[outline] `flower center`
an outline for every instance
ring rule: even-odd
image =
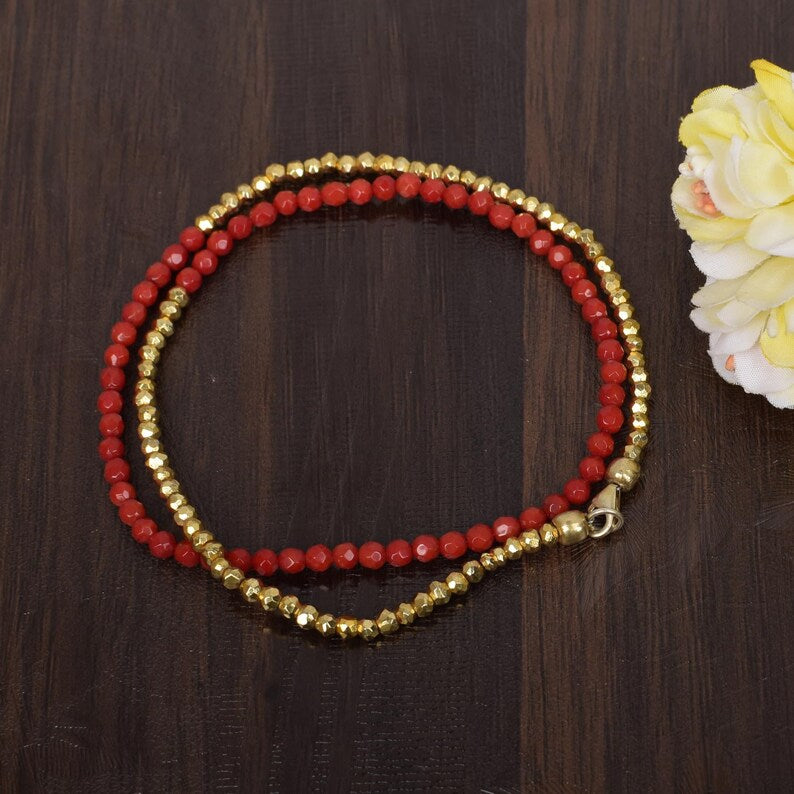
[[[691,189],[695,197],[695,204],[698,209],[705,214],[712,217],[717,217],[723,215],[716,207],[711,197],[707,187],[703,180],[698,180],[692,184]]]

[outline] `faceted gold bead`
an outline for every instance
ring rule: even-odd
[[[441,176],[442,180],[447,184],[457,183],[460,181],[461,173],[458,167],[450,164],[443,169]]]
[[[508,192],[507,199],[508,203],[515,208],[519,209],[523,209],[523,203],[526,198],[526,195],[524,191],[520,189],[512,189]]]
[[[399,604],[395,612],[397,620],[403,625],[409,625],[413,623],[416,617],[416,611],[411,604],[403,602]]]
[[[159,308],[160,314],[164,317],[173,321],[178,320],[182,314],[180,306],[175,301],[167,300],[160,303]]]
[[[183,533],[186,539],[191,540],[195,535],[203,530],[203,524],[198,518],[192,517],[185,522],[182,526]]]
[[[634,369],[644,367],[645,362],[645,358],[643,354],[638,350],[633,350],[629,354],[626,359],[627,363]]]
[[[631,415],[630,425],[632,429],[646,431],[646,433],[650,426],[650,421],[647,415]]]
[[[319,174],[322,168],[321,161],[317,158],[311,158],[304,160],[303,164],[304,168],[304,171],[307,176],[314,176]]]
[[[564,238],[570,242],[575,242],[578,240],[578,236],[581,231],[580,225],[574,222],[569,222],[563,227],[562,232]]]
[[[252,186],[247,183],[242,183],[237,186],[235,191],[238,201],[241,204],[255,200],[256,194]]]
[[[431,163],[426,165],[424,172],[424,176],[428,179],[440,179],[444,169],[443,165],[439,163]]]
[[[365,641],[371,641],[375,639],[379,636],[379,632],[377,624],[374,620],[366,619],[358,620],[358,633]]]
[[[258,595],[259,601],[265,611],[272,612],[277,610],[281,597],[280,591],[274,587],[263,587]]]
[[[611,295],[621,288],[621,278],[619,274],[613,271],[611,271],[602,275],[601,281],[601,285],[605,292]]]
[[[278,605],[278,610],[285,618],[292,619],[301,607],[299,599],[293,595],[287,595],[282,597]]]
[[[558,540],[561,545],[571,545],[579,543],[587,539],[588,535],[588,525],[586,517],[584,513],[578,510],[569,510],[555,516],[552,520],[554,525],[558,530]]]
[[[337,156],[333,152],[328,152],[320,158],[321,167],[325,170],[332,169],[336,169],[338,160]]]
[[[336,633],[343,639],[350,639],[358,636],[358,621],[356,618],[348,616],[340,616],[336,621]]]
[[[152,422],[143,422],[138,425],[138,434],[141,439],[152,438],[159,438],[161,433],[159,426]]]
[[[175,328],[172,320],[167,317],[160,317],[155,320],[154,328],[164,337],[169,337],[173,335]]]
[[[621,333],[626,337],[635,336],[639,334],[640,330],[640,325],[638,321],[634,319],[628,319],[620,324]]]
[[[434,602],[427,593],[423,593],[419,592],[414,598],[412,602],[412,606],[415,612],[418,617],[424,617],[430,614],[433,610]]]
[[[157,373],[157,367],[155,363],[148,361],[140,361],[137,365],[137,372],[140,377],[154,378]]]
[[[154,405],[147,405],[138,407],[138,418],[139,422],[150,422],[157,423],[159,416],[159,409]],[[162,451],[153,449],[149,452]],[[158,438],[157,440],[152,440],[160,443]],[[149,454],[151,453],[144,452],[144,454]]]
[[[630,306],[628,302],[630,297],[628,291],[622,288],[619,288],[609,292],[609,301],[613,307],[619,307],[623,305]],[[632,313],[633,311],[633,307],[631,307]]]
[[[549,219],[548,224],[549,230],[556,234],[560,233],[569,220],[562,214],[556,211]]]
[[[149,469],[154,471],[168,465],[169,459],[165,453],[161,452],[157,452],[151,454],[146,457],[145,464]]]
[[[139,350],[139,357],[143,360],[147,360],[156,363],[160,360],[160,351],[155,347],[148,345],[143,345]]]
[[[194,506],[189,504],[184,504],[177,509],[174,513],[174,521],[178,526],[183,526],[186,521],[195,517],[196,512]]]
[[[480,562],[484,569],[488,571],[492,571],[497,570],[499,566],[491,552],[483,552],[480,557]]]
[[[203,214],[196,217],[194,221],[194,225],[206,234],[212,232],[215,226],[214,220],[207,214]]]
[[[470,170],[465,170],[460,173],[459,180],[461,184],[468,188],[473,185],[477,178],[476,173]]]
[[[228,211],[233,212],[237,210],[240,206],[240,201],[235,192],[224,192],[220,198],[220,202]]]
[[[356,164],[357,170],[364,172],[373,170],[375,166],[375,157],[370,151],[365,151],[358,156]]]
[[[545,523],[540,530],[539,533],[541,541],[544,546],[553,546],[557,544],[558,534],[556,527],[549,523]]]
[[[168,294],[168,299],[176,303],[181,308],[185,308],[189,303],[190,299],[186,290],[181,287],[176,286],[169,289]]]
[[[500,546],[496,546],[496,547],[492,549],[491,553],[498,567],[501,567],[505,565],[507,561],[507,556],[504,548]]]
[[[216,558],[209,563],[209,570],[212,577],[219,580],[223,577],[225,571],[231,567],[229,562],[226,558],[221,556]]]
[[[194,550],[203,552],[206,545],[212,543],[214,536],[207,530],[200,529],[193,533],[190,539],[193,546]]]
[[[490,191],[493,197],[498,200],[506,200],[508,194],[510,190],[509,186],[503,182],[496,182],[491,185]]]
[[[221,582],[226,589],[233,590],[238,589],[240,585],[245,578],[244,572],[240,569],[236,567],[232,566],[225,568],[221,576]]]
[[[394,159],[391,155],[385,154],[381,154],[375,158],[375,170],[380,173],[385,174],[391,173],[394,169]]]
[[[461,572],[451,572],[446,578],[446,585],[449,591],[453,595],[463,595],[469,590],[469,582],[465,575]]]
[[[159,483],[174,477],[174,472],[167,464],[167,456],[162,456],[166,458],[166,463],[157,467],[156,469],[152,469],[152,476],[155,481]],[[147,458],[147,466],[151,467]],[[156,455],[161,453],[155,453]]]
[[[344,155],[339,157],[337,161],[336,167],[339,172],[343,174],[350,174],[356,169],[356,158],[350,155]]]
[[[629,444],[624,448],[623,454],[623,458],[624,457],[639,463],[644,453],[644,449],[641,447]]]
[[[400,156],[394,158],[393,163],[393,168],[396,173],[407,173],[410,167],[410,162],[407,158]]]
[[[214,204],[209,208],[207,213],[212,220],[215,226],[221,225],[229,213],[228,209],[221,204]]]
[[[580,245],[585,246],[591,244],[595,242],[595,238],[594,233],[592,229],[587,228],[581,230],[578,237],[578,241]]]
[[[314,624],[314,628],[324,637],[333,636],[336,632],[336,621],[332,614],[324,613],[317,617]]]
[[[630,412],[635,415],[642,415],[648,413],[648,406],[647,402],[644,398],[638,397],[633,399],[629,406]]]
[[[148,455],[157,452],[163,451],[163,444],[159,438],[146,438],[141,441],[141,450],[144,455]]]
[[[146,333],[145,338],[146,344],[153,346],[160,350],[164,348],[167,340],[163,334],[156,330],[152,330]]]
[[[547,202],[539,203],[535,214],[539,221],[544,222],[548,222],[555,212],[553,205]]]
[[[214,540],[205,543],[200,550],[201,554],[207,562],[211,562],[221,557],[224,552],[224,548],[222,544]],[[196,540],[194,536],[194,550]]]
[[[622,490],[629,491],[633,488],[640,476],[640,467],[637,462],[626,458],[616,458],[609,464],[606,474],[606,479],[611,482],[619,486]]]
[[[637,383],[632,385],[632,389],[633,393],[636,398],[640,398],[647,399],[650,395],[652,390],[650,385],[647,381],[645,382]]]
[[[618,305],[616,312],[616,316],[619,320],[624,322],[633,318],[634,308],[630,303],[626,302]]]
[[[504,550],[508,559],[513,560],[518,559],[523,556],[523,550],[520,541],[515,537],[510,537],[504,544]]]
[[[286,164],[285,171],[287,177],[294,180],[301,179],[305,173],[303,161],[299,161],[291,161]]]
[[[635,367],[630,374],[630,378],[633,383],[639,383],[647,381],[647,373],[644,367]]]
[[[393,633],[397,631],[400,625],[398,621],[395,613],[387,609],[383,609],[375,620],[377,627],[381,634],[385,635]]]
[[[139,378],[134,385],[134,389],[136,393],[140,391],[155,391],[155,384],[153,380],[149,378]]]
[[[255,578],[245,578],[241,583],[239,587],[242,596],[248,603],[253,603],[258,601],[260,590],[261,592],[261,584],[259,580]]]
[[[477,583],[481,581],[485,574],[485,570],[481,564],[475,560],[469,560],[463,564],[462,569],[463,574],[470,583]]]
[[[523,551],[526,553],[534,553],[540,550],[541,546],[541,539],[538,530],[531,530],[522,532],[518,537],[520,543]]]
[[[265,175],[270,181],[271,185],[284,179],[286,172],[285,166],[283,164],[275,163],[270,163],[265,169]]]
[[[156,398],[153,391],[144,390],[134,395],[133,402],[136,407],[140,407],[155,404]]]
[[[416,175],[422,177],[424,176],[426,165],[423,161],[414,160],[409,163],[408,172]]]
[[[633,431],[629,433],[628,438],[629,443],[636,446],[641,447],[641,448],[647,446],[648,440],[648,435],[641,431]]]
[[[606,256],[602,255],[595,258],[594,263],[594,267],[597,272],[602,275],[613,271],[614,265],[614,261]]]
[[[583,249],[586,257],[589,261],[593,261],[604,254],[604,247],[602,243],[595,241],[584,246]]]
[[[172,478],[161,483],[159,490],[160,496],[165,499],[174,493],[179,492],[181,488],[180,482]]]
[[[172,493],[166,500],[166,503],[171,511],[176,511],[180,507],[185,504],[187,504],[187,498],[183,494],[179,492]]]
[[[444,604],[448,603],[451,597],[450,589],[445,582],[434,581],[429,584],[428,593],[434,604]]]
[[[313,627],[319,614],[317,609],[311,605],[304,605],[296,613],[294,618],[297,625],[302,629],[307,630]]]
[[[479,176],[472,182],[471,188],[473,192],[486,191],[490,191],[491,187],[493,183],[493,179],[489,176]]]
[[[638,336],[634,336],[628,338],[624,340],[624,346],[628,351],[633,352],[638,352],[643,350],[644,344],[642,338]]]
[[[258,196],[262,196],[264,194],[271,188],[272,184],[269,177],[263,174],[254,177],[251,181],[251,185],[254,191]]]

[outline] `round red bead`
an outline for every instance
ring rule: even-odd
[[[141,303],[137,301],[132,301],[127,303],[122,307],[121,316],[124,321],[131,324],[137,328],[142,325],[146,318],[146,307]]]
[[[497,519],[492,525],[493,535],[496,541],[503,543],[511,537],[516,536],[520,531],[520,525],[518,519],[510,516],[505,516]]]
[[[410,563],[413,558],[411,545],[407,541],[402,539],[390,541],[386,548],[386,558],[389,564],[395,567],[402,567]]]
[[[109,366],[104,368],[100,374],[100,384],[103,389],[120,390],[124,387],[126,379],[124,372],[121,368]]]
[[[583,503],[589,499],[590,495],[590,484],[584,480],[576,478],[570,480],[564,485],[563,492],[565,498],[572,504],[578,505]]]
[[[323,201],[326,205],[334,207],[344,205],[348,200],[348,194],[346,185],[340,182],[330,182],[322,186],[321,193]]]
[[[600,369],[601,379],[606,383],[620,383],[624,382],[627,376],[627,370],[624,364],[619,361],[610,361],[603,363]]]
[[[446,187],[443,181],[439,179],[427,179],[420,185],[420,195],[423,200],[428,203],[439,203],[442,201]]]
[[[108,461],[114,458],[122,457],[125,453],[125,446],[122,440],[117,437],[109,437],[103,439],[98,446],[99,457],[104,461]]]
[[[337,545],[333,550],[334,565],[339,568],[345,570],[352,569],[358,562],[358,549],[353,543],[346,542]]]
[[[572,261],[573,257],[572,252],[568,246],[560,244],[552,246],[549,250],[547,256],[549,263],[551,267],[558,270],[564,267],[564,265]]]
[[[372,199],[373,193],[371,183],[365,179],[357,179],[352,181],[348,188],[348,196],[350,201],[356,205],[361,206],[367,203]]]
[[[478,216],[488,215],[492,206],[494,205],[494,199],[488,191],[484,190],[480,190],[470,194],[468,200],[468,207],[471,213]]]
[[[277,218],[278,214],[274,206],[270,202],[262,201],[253,206],[249,212],[249,216],[256,227],[260,228],[269,226],[273,224]]]
[[[172,273],[171,269],[168,266],[161,262],[156,262],[148,268],[145,275],[147,279],[160,288],[164,287],[170,282]]]
[[[402,173],[396,180],[396,192],[402,197],[407,199],[417,197],[421,186],[421,180],[416,174],[410,173]]]
[[[205,235],[201,230],[194,226],[189,226],[182,230],[179,237],[179,241],[187,251],[192,252],[198,251],[204,245]]]
[[[536,507],[528,507],[519,515],[519,522],[522,530],[540,529],[546,521],[547,517],[545,512],[541,509]]]
[[[543,508],[550,519],[561,513],[567,511],[570,507],[568,500],[563,496],[559,494],[552,494],[547,496],[543,503]]]
[[[466,553],[467,549],[467,542],[466,538],[462,533],[455,531],[451,531],[442,535],[439,540],[439,546],[441,555],[448,559],[456,559]]]
[[[613,434],[618,432],[622,426],[624,421],[624,417],[621,409],[613,405],[608,405],[599,409],[597,416],[597,424],[600,430]]]
[[[455,183],[450,185],[445,189],[443,199],[444,204],[450,209],[456,210],[461,209],[467,206],[469,194],[463,185]]]
[[[125,346],[118,344],[112,344],[104,351],[104,361],[106,365],[122,367],[126,366],[129,361],[129,350]]]
[[[151,280],[145,280],[140,282],[133,287],[132,294],[133,300],[138,302],[147,307],[151,306],[156,302],[158,294],[158,288]]]
[[[520,238],[529,238],[537,229],[537,225],[534,217],[529,213],[518,213],[513,217],[511,224],[512,231]]]
[[[599,482],[605,477],[605,467],[604,460],[600,457],[594,456],[590,456],[582,459],[577,467],[582,478],[588,482]]]
[[[606,383],[599,389],[599,402],[603,405],[613,405],[622,406],[625,400],[625,391],[621,386],[615,383]]]
[[[227,553],[226,557],[231,565],[238,568],[244,572],[242,573],[247,573],[251,567],[251,555],[249,551],[243,548],[235,548]]]
[[[115,343],[128,346],[134,343],[137,335],[137,329],[133,324],[127,321],[122,321],[114,324],[111,329],[111,340]]]
[[[114,437],[119,436],[123,433],[124,427],[124,423],[122,417],[117,414],[105,414],[100,417],[99,424],[99,428],[100,432],[103,437]]]
[[[97,399],[97,408],[101,414],[120,413],[123,403],[120,392],[113,390],[105,390],[100,393]]]
[[[568,287],[572,287],[575,283],[586,276],[586,271],[583,265],[574,261],[563,264],[560,272],[562,280]]]
[[[189,542],[183,541],[176,544],[173,552],[173,556],[176,562],[185,567],[191,568],[198,564],[199,560],[199,555],[192,547]]]
[[[576,303],[581,304],[585,303],[588,300],[597,296],[597,288],[589,279],[581,278],[574,283],[571,289],[572,297]]]
[[[515,211],[507,204],[496,203],[489,209],[488,216],[490,224],[498,229],[503,230],[510,228],[515,217]]]
[[[150,539],[158,530],[157,524],[151,518],[145,517],[136,520],[131,527],[131,533],[133,538],[140,543],[147,543]]]
[[[326,546],[322,544],[318,544],[310,547],[306,550],[305,556],[306,566],[311,570],[317,572],[323,572],[329,569],[333,562],[333,556],[331,550]]]
[[[546,255],[550,251],[554,238],[552,233],[547,230],[538,230],[531,235],[529,239],[529,246],[533,253],[540,255]]]
[[[394,178],[389,175],[384,174],[377,177],[372,183],[372,188],[374,197],[381,201],[385,201],[393,199],[396,193],[396,184]]]
[[[212,232],[207,241],[207,248],[218,256],[223,256],[227,255],[232,251],[234,243],[233,239],[229,233],[223,230]]]
[[[131,527],[137,520],[145,517],[146,513],[144,507],[141,502],[135,499],[130,499],[121,504],[118,510],[121,521]]]
[[[226,228],[234,240],[240,240],[245,239],[251,235],[253,228],[253,223],[249,216],[242,214],[235,216],[229,220]]]
[[[204,276],[210,275],[216,271],[218,266],[218,257],[213,252],[206,249],[203,249],[194,255],[191,267]]]
[[[299,549],[290,547],[282,550],[278,556],[278,561],[280,569],[285,573],[294,574],[298,573],[304,570],[305,566],[305,556],[303,551]]]
[[[614,439],[610,434],[602,432],[596,432],[589,437],[587,441],[587,448],[591,455],[598,456],[603,458],[611,455],[614,450]]]
[[[192,267],[186,267],[177,274],[176,279],[176,284],[184,289],[189,293],[194,293],[201,287],[203,279],[201,273]]]
[[[134,486],[128,482],[124,481],[114,482],[109,489],[109,497],[111,502],[117,507],[129,499],[134,499],[136,496],[136,492]]]
[[[298,205],[303,212],[313,212],[321,208],[323,203],[320,189],[314,186],[305,186],[298,191],[297,197]]]
[[[272,576],[278,569],[278,558],[274,551],[264,548],[254,553],[251,560],[252,567],[257,573],[263,576]]]
[[[159,559],[166,559],[172,556],[176,545],[174,537],[169,531],[160,531],[151,536],[148,542],[150,553],[155,557]]]
[[[292,190],[282,190],[277,193],[273,200],[273,204],[280,215],[291,216],[297,211],[298,207],[297,196]]]
[[[615,338],[617,335],[617,327],[613,321],[606,317],[598,319],[591,324],[591,337],[598,342],[602,341],[606,339]]]
[[[469,528],[466,534],[467,545],[471,551],[478,552],[486,551],[494,544],[493,533],[489,525],[482,523],[478,523]]]
[[[597,350],[597,355],[600,361],[605,362],[619,360],[623,358],[624,352],[620,342],[616,339],[606,339],[598,343]]]
[[[104,479],[109,483],[125,482],[129,480],[131,471],[129,463],[124,458],[115,458],[105,462],[104,473]]]
[[[385,549],[381,543],[370,541],[363,544],[359,550],[359,562],[363,567],[374,570],[381,568],[385,564],[386,558],[386,554]]]
[[[439,546],[438,541],[434,536],[425,534],[415,537],[412,543],[412,549],[414,557],[421,562],[428,562],[436,558],[439,553]]]
[[[165,264],[172,270],[179,270],[187,264],[188,258],[188,251],[182,244],[174,244],[165,248],[161,256],[161,262]]]
[[[603,301],[594,297],[586,300],[582,305],[582,317],[586,322],[591,323],[600,318],[607,316],[607,308]]]

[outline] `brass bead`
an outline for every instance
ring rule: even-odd
[[[343,639],[351,639],[358,636],[358,621],[356,618],[348,616],[340,616],[336,621],[336,633]]]
[[[168,299],[176,303],[181,308],[185,308],[189,303],[190,299],[186,290],[181,287],[176,286],[169,289],[168,294]]]
[[[643,382],[632,384],[632,389],[633,393],[636,398],[640,398],[647,399],[650,395],[652,390],[650,385],[647,381]]]
[[[548,222],[555,212],[553,205],[547,202],[539,204],[535,213],[538,220],[542,222]]]
[[[417,616],[422,617],[428,616],[433,610],[434,602],[427,593],[423,593],[419,592],[414,598],[412,602],[412,606]]]
[[[552,546],[556,545],[558,537],[558,533],[557,529],[553,524],[545,523],[540,530],[539,533],[541,541],[544,546]]]
[[[485,570],[481,564],[475,560],[469,560],[462,565],[462,573],[470,583],[477,583],[481,581],[485,574]]]
[[[526,195],[524,191],[520,189],[511,189],[507,195],[507,202],[516,209],[523,209],[523,203],[526,197]]]
[[[374,620],[366,619],[358,620],[358,633],[364,640],[369,641],[376,639],[379,635],[378,626]]]
[[[333,636],[336,632],[336,621],[332,614],[324,613],[316,618],[314,625],[314,628],[324,637]]]
[[[154,405],[147,405],[138,407],[138,418],[139,422],[152,422],[157,423],[159,419],[159,409]]]
[[[552,519],[553,524],[558,530],[558,540],[561,545],[571,545],[579,543],[587,539],[588,535],[588,526],[585,514],[578,510],[570,510],[559,514]]]
[[[650,423],[649,419],[647,415],[632,415],[630,423],[631,427],[636,430],[646,431],[650,428]]]
[[[399,604],[395,612],[398,622],[403,625],[409,625],[413,623],[416,617],[416,611],[411,604],[403,602]]]
[[[633,383],[639,383],[647,381],[647,373],[644,367],[635,367],[630,374],[630,378]]]
[[[447,184],[459,183],[461,176],[460,169],[456,166],[450,164],[443,169],[441,176],[442,180]]]
[[[436,163],[431,163],[426,165],[424,172],[425,178],[430,179],[440,179],[442,175],[444,168],[442,164]]]
[[[141,407],[155,404],[156,398],[153,391],[142,391],[134,395],[133,402],[136,407]]]
[[[463,595],[469,590],[469,581],[463,573],[455,571],[457,572],[451,572],[446,578],[446,585],[449,591],[453,595]]]
[[[174,521],[177,525],[182,526],[190,519],[194,518],[196,513],[194,506],[187,503],[178,508],[174,513]]]
[[[169,337],[173,335],[175,328],[172,320],[167,317],[160,317],[155,320],[154,327],[156,331],[160,333],[164,337]]]
[[[523,550],[520,541],[515,537],[510,537],[504,544],[504,551],[508,559],[513,560],[518,559],[523,556]]]
[[[639,335],[640,329],[640,325],[638,321],[634,319],[628,319],[620,324],[620,329],[623,336],[628,337]]]
[[[523,551],[526,553],[535,553],[541,548],[541,539],[538,530],[531,530],[522,532],[518,537],[520,543]]]
[[[630,412],[635,415],[643,415],[648,413],[648,405],[646,400],[641,397],[637,397],[630,402],[629,408]]]
[[[173,478],[175,474],[171,468],[167,464],[167,456],[162,456],[166,458],[166,462],[155,469],[152,469],[152,476],[155,481],[156,482],[160,483],[168,479]],[[151,468],[147,459],[146,465]],[[155,453],[156,455],[161,453]]]
[[[163,451],[163,445],[159,438],[146,438],[141,441],[141,450],[144,455],[148,455],[157,452]]]
[[[207,214],[203,214],[196,217],[194,221],[194,225],[206,234],[212,232],[215,226],[214,220]]]
[[[385,154],[378,155],[375,160],[375,170],[383,174],[390,174],[394,169],[394,159],[391,155]]]
[[[239,587],[242,596],[248,603],[254,603],[258,601],[261,589],[261,584],[259,580],[255,578],[245,578],[241,583]]]
[[[432,581],[428,588],[428,594],[432,600],[434,605],[438,604],[442,605],[448,603],[451,597],[450,589],[445,582],[436,581]]]
[[[578,237],[578,241],[581,246],[586,246],[595,242],[594,230],[587,228],[581,230]]]
[[[568,221],[564,215],[556,211],[549,219],[548,224],[549,230],[556,234],[560,234]]]
[[[193,537],[203,530],[203,524],[198,518],[192,517],[185,522],[182,526],[183,535],[187,539],[192,541]]]
[[[149,378],[140,378],[135,382],[134,389],[136,393],[140,391],[155,391],[155,384],[153,380]]]
[[[230,563],[226,558],[221,556],[214,559],[209,565],[209,570],[212,577],[216,579],[221,579],[225,571],[230,567]]]
[[[408,172],[416,175],[420,177],[423,177],[425,173],[426,165],[423,161],[414,160],[409,163]]]
[[[500,546],[496,546],[496,547],[492,549],[491,553],[498,567],[501,567],[505,565],[507,561],[507,556],[504,548]]]
[[[357,170],[364,172],[373,170],[375,166],[375,157],[370,151],[365,151],[358,156],[356,163]]]
[[[647,434],[641,431],[631,431],[628,436],[628,440],[630,444],[643,448],[647,445],[649,439]]]
[[[271,188],[272,184],[270,178],[263,174],[254,177],[251,181],[251,185],[254,191],[258,196],[262,196],[264,194]]]
[[[150,470],[155,471],[168,465],[169,459],[165,453],[161,452],[157,452],[151,454],[146,457],[145,464]]]
[[[628,444],[624,449],[623,453],[623,457],[634,461],[639,463],[644,453],[644,448],[630,444]]]
[[[177,321],[180,317],[182,312],[180,307],[175,301],[167,300],[160,303],[159,308],[160,314],[164,317],[173,321]]]
[[[393,163],[393,168],[395,172],[400,174],[408,172],[410,166],[410,162],[407,158],[400,156],[394,158]]]
[[[349,155],[340,156],[337,161],[336,167],[339,172],[343,174],[350,174],[356,169],[356,158]]]
[[[606,480],[617,485],[624,491],[630,491],[634,486],[638,480],[640,475],[640,467],[635,461],[625,458],[616,458],[609,464],[606,474]]]
[[[489,176],[479,176],[473,181],[471,186],[472,192],[486,191],[490,191],[491,187],[493,183],[493,179]]]
[[[156,330],[151,330],[145,334],[145,340],[147,345],[150,345],[160,350],[164,348],[167,340],[163,334]]]
[[[256,194],[252,186],[247,183],[242,183],[237,186],[235,191],[239,204],[246,203],[255,200]]]
[[[228,209],[221,204],[214,204],[209,208],[207,213],[212,220],[215,226],[221,225],[229,213]]]
[[[614,261],[607,256],[602,255],[595,258],[594,263],[594,268],[596,272],[603,275],[604,274],[612,272],[614,267]]]
[[[281,597],[280,591],[274,587],[266,587],[261,589],[258,595],[259,601],[263,609],[268,612],[272,612],[277,610]]]
[[[160,360],[160,351],[155,347],[148,345],[142,345],[139,350],[139,357],[143,360],[147,360],[156,363]]]
[[[317,158],[311,158],[304,160],[303,164],[304,168],[304,171],[307,176],[314,176],[319,174],[322,168],[321,161]]]
[[[200,529],[194,533],[190,538],[194,550],[203,552],[206,545],[212,543],[214,536],[207,530]]]
[[[476,173],[470,170],[465,170],[461,172],[460,171],[459,182],[468,188],[472,187],[477,178]]]
[[[213,539],[213,540],[204,543],[200,550],[200,552],[207,562],[211,562],[222,557],[224,550],[223,545]],[[194,535],[194,550],[196,540]]]
[[[221,580],[222,584],[226,589],[233,590],[237,590],[245,577],[244,571],[236,567],[231,566],[226,568],[225,568],[221,575]]]
[[[284,179],[286,171],[284,165],[277,163],[272,163],[265,168],[265,175],[269,180],[272,185]]]
[[[634,308],[630,303],[625,302],[618,305],[615,313],[618,320],[623,321],[624,322],[633,318]],[[623,289],[621,292],[625,292]]]
[[[602,243],[595,241],[584,246],[583,249],[586,257],[589,261],[593,261],[604,254],[604,247]]]
[[[480,562],[483,568],[488,571],[495,571],[500,567],[491,552],[483,552],[480,557]]]
[[[159,489],[160,496],[165,499],[169,497],[172,494],[180,491],[181,486],[178,480],[171,478],[161,483]]]
[[[644,367],[645,362],[645,358],[643,354],[638,350],[633,350],[629,354],[626,359],[627,363],[634,369],[640,368]]]
[[[494,198],[501,201],[506,200],[508,194],[510,190],[509,186],[503,182],[496,182],[491,185],[490,190],[491,193]]]
[[[294,180],[301,179],[305,175],[303,161],[298,160],[296,161],[291,161],[286,164],[285,171],[287,177]]]
[[[621,288],[621,278],[619,274],[611,270],[610,272],[603,274],[601,280],[601,285],[604,291],[608,293],[611,296]]]
[[[278,605],[278,609],[282,616],[289,619],[292,619],[301,607],[299,599],[293,595],[286,595],[281,598]]]
[[[580,224],[570,221],[562,228],[562,234],[565,239],[570,242],[576,242],[581,231]]]
[[[628,351],[633,352],[639,352],[643,350],[644,344],[642,338],[638,336],[634,336],[628,338],[624,340],[624,346]]]
[[[237,210],[240,206],[240,201],[235,192],[224,192],[220,197],[220,203],[231,213]]]
[[[325,170],[332,170],[337,168],[338,159],[336,155],[332,152],[328,152],[320,158],[321,168]]]
[[[180,492],[174,492],[166,499],[166,503],[170,510],[175,511],[180,507],[187,504],[187,498]]]
[[[159,438],[161,434],[159,426],[152,422],[143,422],[138,425],[138,434],[141,439],[152,438]]]
[[[299,609],[295,615],[295,623],[302,629],[307,630],[313,627],[319,614],[317,609],[311,605],[305,605]]]
[[[154,362],[146,361],[140,361],[137,365],[137,371],[139,376],[142,377],[154,378],[157,373],[157,367]]]
[[[385,635],[393,633],[397,631],[400,625],[394,612],[387,609],[383,609],[375,620],[377,627],[381,634]]]

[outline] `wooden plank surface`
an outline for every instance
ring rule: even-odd
[[[693,96],[706,85],[750,83],[749,60],[765,56],[794,70],[794,11],[788,2],[592,2],[208,3],[8,0],[0,10],[0,293],[3,426],[0,465],[0,626],[0,788],[4,791],[486,791],[785,791],[793,786],[794,482],[792,416],[725,384],[710,368],[705,339],[687,319],[690,296],[701,282],[670,213],[669,192],[681,154],[675,131]],[[653,386],[654,437],[642,486],[626,507],[627,528],[610,541],[543,555],[495,575],[459,606],[375,648],[314,641],[238,602],[195,572],[155,561],[131,540],[110,509],[95,454],[97,373],[109,326],[145,268],[194,214],[269,162],[366,149],[458,164],[529,189],[596,231],[618,263],[644,328]],[[512,240],[479,223],[409,207],[342,211],[337,222],[313,216],[259,237],[235,253],[192,307],[162,367],[165,432],[183,482],[212,528],[232,546],[357,542],[457,528],[521,509],[571,476],[593,422],[597,381],[591,346],[558,281]],[[364,613],[413,593],[447,565],[400,572],[300,577],[300,594],[329,609]],[[160,509],[136,456],[132,463],[146,503]]]

